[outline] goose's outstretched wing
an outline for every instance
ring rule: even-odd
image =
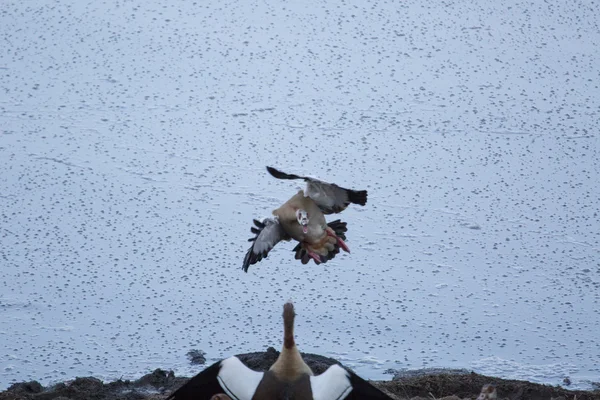
[[[222,393],[223,389],[220,385],[217,378],[221,367],[221,361],[218,361],[192,378],[186,383],[170,395],[166,400],[186,400],[191,399],[208,400],[215,394]]]
[[[252,246],[248,250],[244,258],[242,269],[247,273],[249,266],[261,261],[278,242],[282,240],[290,240],[289,236],[284,230],[277,217],[273,218],[265,218],[262,222],[255,219],[253,222],[257,226],[250,229],[256,236],[247,240],[253,242]]]
[[[353,389],[351,393],[344,400],[393,400],[390,396],[386,394],[368,382],[352,372],[348,372],[349,376]]]
[[[320,375],[310,377],[313,398],[322,398],[344,400],[392,400],[390,397],[357,375],[349,371],[338,365],[333,365]]]
[[[225,393],[233,399],[246,400],[251,400],[264,374],[250,369],[243,364],[237,357],[234,356],[218,362],[207,368],[192,378],[186,383],[170,395],[166,400],[209,400],[213,395]]]
[[[364,206],[367,201],[367,190],[362,190],[358,191],[344,188],[332,183],[328,183],[314,178],[301,176],[293,174],[288,174],[271,167],[267,167],[267,171],[274,177],[280,179],[303,179],[306,183],[306,188],[303,193],[314,201],[324,214],[338,213],[344,210],[351,203],[358,204]]]

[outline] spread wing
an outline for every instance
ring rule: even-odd
[[[310,178],[306,180],[307,184],[305,191],[305,195],[309,197],[314,201],[324,214],[338,213],[344,210],[351,203],[358,204],[364,206],[367,200],[367,190],[357,191],[343,188],[335,184],[325,182]]]
[[[349,376],[353,389],[351,393],[344,400],[394,400],[390,396],[385,393],[357,375],[355,373],[348,371]]]
[[[358,204],[364,206],[367,201],[367,190],[356,191],[344,188],[332,183],[328,183],[314,178],[285,173],[272,167],[267,167],[268,172],[274,177],[280,179],[303,179],[306,183],[305,196],[309,197],[314,201],[324,214],[338,213],[344,210],[351,203]]]
[[[390,397],[357,375],[345,369],[338,365],[333,365],[320,375],[310,377],[312,393],[314,399],[362,400],[392,400]]]
[[[251,400],[253,397],[265,373],[255,371],[245,366],[237,357],[234,356],[222,361],[222,367],[218,376],[218,380],[220,384],[231,399],[244,400]]]
[[[362,400],[392,400],[392,398],[354,373],[346,370],[335,363],[320,375],[310,377],[310,383],[314,399]]]
[[[213,395],[220,394],[224,392],[233,399],[244,400],[251,400],[264,374],[250,369],[243,364],[237,357],[233,356],[224,360],[217,362],[193,377],[186,383],[170,395],[166,400],[209,400]]]
[[[182,386],[170,395],[166,400],[190,400],[194,399],[203,400],[209,400],[213,395],[224,392],[224,390],[220,385],[217,378],[221,365],[220,361],[212,365],[193,377]]]
[[[255,219],[253,222],[257,226],[250,229],[256,236],[247,240],[253,242],[252,246],[248,250],[245,256],[242,268],[246,273],[250,265],[252,265],[262,260],[277,243],[282,240],[291,240],[281,225],[278,218],[274,217],[275,218],[266,218],[261,222]]]

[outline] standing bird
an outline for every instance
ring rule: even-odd
[[[322,374],[315,376],[310,368],[304,361],[296,345],[294,337],[294,324],[295,314],[293,304],[288,302],[283,307],[284,332],[283,347],[275,363],[265,372],[258,372],[248,368],[235,356],[219,361],[192,378],[168,397],[167,400],[356,400],[392,400],[391,398],[355,374],[336,364],[331,366]]]
[[[345,242],[346,223],[336,220],[328,224],[325,219],[325,214],[340,213],[351,203],[363,206],[367,203],[367,190],[357,191],[345,188],[313,178],[284,173],[272,167],[267,167],[267,171],[274,177],[280,179],[303,179],[306,183],[306,188],[301,190],[280,207],[272,212],[274,218],[266,218],[262,221],[254,220],[255,226],[250,229],[256,236],[248,240],[254,242],[245,255],[242,269],[247,273],[249,266],[262,260],[276,244],[282,240],[288,241],[293,239],[300,243],[295,247],[295,259],[299,259],[304,265],[312,259],[317,264],[324,263],[333,258],[342,249],[347,252],[351,252]]]

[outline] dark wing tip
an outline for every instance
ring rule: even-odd
[[[242,266],[242,270],[247,273],[250,265],[255,264],[265,258],[270,250],[270,249],[257,253],[255,253],[254,248],[256,242],[263,231],[269,224],[268,218],[262,221],[255,219],[253,221],[256,227],[251,227],[251,231],[255,236],[248,239],[248,241],[253,243],[247,251],[244,258]]]
[[[269,166],[266,166],[267,171],[273,176],[277,177],[276,175],[280,174],[281,172],[274,168]]]
[[[388,395],[351,371],[346,371],[348,372],[350,381],[353,388],[351,395],[351,399],[388,400],[392,400],[392,398]]]
[[[267,171],[274,177],[278,179],[304,179],[306,178],[293,174],[288,174],[269,166],[267,166]]]
[[[184,384],[172,393],[164,400],[183,400],[208,399],[215,394],[222,393],[223,391],[217,378],[221,365],[221,361],[218,361],[202,371],[190,379]]]
[[[251,264],[250,258],[251,258],[252,249],[253,245],[247,252],[244,258],[243,264],[242,266],[242,270],[247,273],[248,271],[248,269]]]
[[[348,229],[347,228],[347,223],[343,222],[339,219],[336,220],[329,223],[328,224],[329,227],[334,230],[335,234],[343,240],[346,240],[346,233]]]
[[[247,273],[250,265],[254,264],[259,261],[257,256],[253,251],[254,247],[254,243],[247,251],[245,255],[242,267],[242,270]],[[261,223],[257,220],[254,220],[254,222],[259,228],[252,227],[251,230],[255,235],[255,236],[247,240],[250,242],[255,242],[265,225]],[[262,227],[259,226],[262,225]]]
[[[362,206],[366,205],[367,199],[367,192],[366,190],[356,191],[352,190],[348,190],[347,189],[348,199],[351,203],[358,204]]]
[[[242,270],[247,273],[250,265],[253,265],[257,263],[267,256],[267,252],[259,253],[254,253],[254,243],[248,250],[244,258],[243,264],[242,266]]]

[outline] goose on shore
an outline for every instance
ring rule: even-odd
[[[496,400],[497,398],[497,392],[495,386],[491,384],[487,384],[483,386],[480,394],[477,398],[477,400]]]
[[[250,228],[256,236],[248,240],[254,242],[245,255],[242,268],[247,273],[249,266],[262,260],[276,244],[282,240],[288,241],[293,239],[300,243],[294,248],[295,258],[306,264],[312,259],[317,264],[324,263],[333,258],[342,250],[351,252],[345,242],[346,223],[338,219],[328,224],[325,218],[326,214],[338,213],[344,210],[351,203],[358,204],[364,206],[367,201],[367,190],[357,191],[343,188],[335,184],[308,177],[285,173],[271,167],[267,167],[267,171],[274,177],[280,179],[303,179],[306,183],[306,188],[299,191],[280,207],[272,212],[273,218],[266,218],[262,221],[254,220],[255,227]]]
[[[315,376],[310,368],[304,361],[296,345],[294,337],[294,322],[295,314],[293,304],[288,302],[283,307],[284,332],[283,347],[277,359],[268,371],[264,372],[255,371],[247,367],[235,355],[214,364],[195,376],[169,396],[166,400],[347,400],[391,400],[391,398],[355,374],[338,365],[332,365],[323,373]]]

